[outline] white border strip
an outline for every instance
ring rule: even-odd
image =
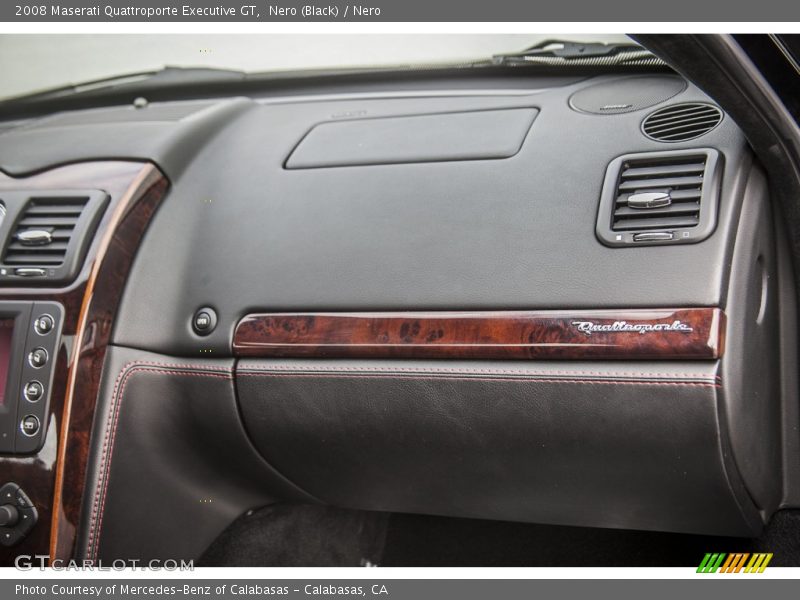
[[[469,23],[391,22],[196,22],[1,22],[0,33],[48,34],[59,33],[84,33],[99,34],[148,33],[158,34],[169,33],[213,34],[220,33],[327,34],[446,33],[495,34],[553,32],[575,34],[592,34],[629,32],[652,33],[800,33],[800,22],[791,23],[781,22],[719,22],[697,23],[671,22],[656,23],[650,22],[503,22],[494,23],[480,22]]]
[[[128,579],[132,577],[148,579],[186,579],[188,583],[198,579],[295,579],[321,579],[330,580],[353,579],[373,579],[378,580],[401,579],[610,579],[694,579],[703,580],[800,579],[800,567],[773,567],[769,566],[764,573],[698,574],[695,567],[645,568],[572,567],[522,568],[425,568],[421,567],[407,568],[300,567],[226,568],[197,568],[193,571],[147,571],[127,569],[120,571],[33,570],[21,571],[11,567],[0,569],[0,579],[48,580],[95,579]]]

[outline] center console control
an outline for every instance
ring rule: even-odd
[[[4,393],[0,400],[0,454],[31,454],[37,452],[43,444],[46,431],[48,410],[54,376],[56,359],[59,349],[64,310],[60,304],[53,302],[0,302],[0,389]]]
[[[15,483],[10,482],[0,486],[0,545],[8,547],[19,543],[30,531],[36,523],[38,516],[37,510],[23,489]]]

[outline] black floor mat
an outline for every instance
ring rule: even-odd
[[[385,566],[462,566],[612,566],[625,567],[665,566],[697,567],[706,552],[774,552],[771,566],[800,566],[800,511],[784,511],[777,513],[761,537],[753,539],[542,525],[416,515],[363,512],[318,506],[283,504],[262,509],[239,519],[218,538],[198,562],[199,566],[357,566],[369,563]]]
[[[526,524],[504,522],[394,514],[390,519],[382,565],[389,566],[515,566],[582,567],[598,566],[639,567],[698,566],[706,552],[774,552],[773,566],[800,566],[800,511],[778,513],[763,536],[755,540],[740,538],[701,536],[665,533]]]
[[[373,564],[379,561],[384,543],[388,514],[338,509],[330,507],[310,505],[276,504],[242,516],[220,535],[197,562],[198,566],[362,566],[368,562]]]

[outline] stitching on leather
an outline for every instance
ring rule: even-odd
[[[305,371],[322,372],[408,372],[451,373],[460,374],[477,373],[511,375],[529,375],[533,376],[542,375],[573,375],[577,377],[586,376],[631,377],[642,377],[642,373],[625,372],[579,371],[552,371],[540,372],[517,369],[484,369],[468,367],[461,368],[413,367],[355,367],[333,366],[276,365],[264,368],[245,366],[239,372]],[[714,378],[719,380],[719,376],[706,375],[694,373],[650,373],[645,377],[709,379]]]
[[[164,363],[152,361],[131,361],[124,365],[117,379],[117,381],[124,375],[125,371],[133,367],[146,366],[152,366],[162,368],[167,367],[177,369],[193,369],[201,371],[213,371],[223,373],[231,373],[231,368],[223,366],[216,366],[204,364],[167,363]]]
[[[581,379],[524,377],[514,378],[492,377],[463,377],[444,375],[439,377],[433,376],[415,376],[403,374],[350,374],[322,373],[318,374],[298,373],[263,372],[239,372],[236,376],[261,377],[331,378],[352,379],[406,379],[410,380],[429,379],[437,379],[469,381],[499,381],[545,383],[569,383],[591,385],[624,385],[655,386],[688,386],[720,388],[721,384],[709,381],[705,382],[634,380],[615,380]]]
[[[146,372],[171,375],[233,379],[232,369],[223,367],[210,367],[206,365],[192,365],[139,361],[134,361],[126,364],[121,370],[115,381],[111,405],[105,428],[98,481],[93,498],[87,546],[87,555],[94,560],[99,550],[99,542],[106,499],[111,462],[122,400],[128,381],[133,374]]]
[[[443,379],[476,381],[521,381],[545,383],[567,383],[591,385],[638,385],[710,387],[717,388],[722,387],[710,379],[702,382],[635,380],[626,382],[612,377],[641,376],[641,374],[590,372],[553,371],[546,373],[537,373],[528,371],[466,368],[462,369],[432,368],[394,368],[390,371],[380,367],[331,367],[275,366],[268,370],[255,368],[248,371],[239,371],[237,375],[249,377],[296,377],[313,378],[326,377],[371,379],[380,378],[411,379]],[[233,379],[232,369],[204,365],[148,362],[129,362],[121,370],[115,382],[111,405],[106,423],[98,481],[93,500],[87,547],[88,558],[94,559],[98,553],[112,458],[117,428],[126,386],[131,376],[136,373],[151,373],[171,375]],[[703,378],[697,374],[655,373],[649,377],[669,377],[673,379],[681,377]],[[610,380],[571,378],[546,378],[547,375],[603,376]],[[470,377],[470,373],[506,375],[522,375],[516,378],[492,377]],[[316,373],[299,373],[290,371],[316,371]],[[413,373],[430,373],[431,375],[414,376]],[[719,375],[713,379],[719,381]]]

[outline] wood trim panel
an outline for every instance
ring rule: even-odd
[[[16,178],[0,173],[0,190],[101,189],[108,193],[111,200],[99,225],[82,269],[72,284],[62,288],[0,288],[0,300],[49,300],[60,302],[65,308],[62,343],[57,362],[44,448],[38,455],[30,457],[0,456],[0,480],[16,482],[25,489],[39,511],[39,521],[28,537],[20,544],[11,548],[0,548],[0,565],[9,565],[18,554],[50,554],[51,558],[69,559],[73,553],[89,451],[89,440],[102,367],[113,321],[130,267],[147,224],[168,189],[168,181],[153,164],[122,161],[102,161],[67,165],[29,176]]]
[[[146,165],[139,172],[114,210],[110,226],[102,233],[100,250],[89,277],[79,317],[68,381],[57,464],[51,535],[50,558],[67,559],[73,557],[89,456],[91,430],[106,352],[111,336],[111,329],[134,256],[146,228],[168,189],[168,181],[153,165]]]
[[[514,359],[560,360],[579,359],[715,359],[721,357],[724,349],[725,315],[718,308],[690,308],[686,309],[641,309],[610,311],[538,311],[322,313],[265,313],[248,315],[238,324],[234,336],[234,353],[241,357],[407,358]]]

